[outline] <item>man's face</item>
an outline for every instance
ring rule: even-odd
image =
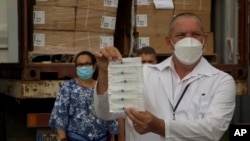
[[[194,38],[198,40],[202,43],[203,43],[204,37],[202,30],[202,28],[199,22],[194,18],[181,18],[176,20],[173,26],[173,31],[171,37],[172,40],[174,44],[178,41],[186,37],[190,37]]]
[[[144,63],[155,64],[157,63],[156,56],[153,54],[143,54],[139,56],[143,59],[142,60],[143,65]]]

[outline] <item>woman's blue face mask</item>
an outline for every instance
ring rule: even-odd
[[[90,79],[92,76],[94,72],[93,66],[85,66],[81,67],[77,67],[77,71],[76,69],[77,73],[77,74],[81,79],[86,80]]]

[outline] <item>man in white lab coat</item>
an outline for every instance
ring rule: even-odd
[[[122,60],[121,53],[114,47],[110,47],[104,48],[95,53],[98,61],[99,72],[99,76],[95,94],[95,109],[99,117],[106,119],[114,119],[118,117],[126,117],[126,141],[218,141],[227,129],[234,113],[235,105],[235,96],[236,92],[234,79],[228,74],[210,65],[202,55],[206,42],[207,34],[205,36],[203,24],[199,17],[191,13],[181,13],[173,18],[169,27],[169,32],[166,38],[166,43],[170,46],[173,51],[173,55],[157,65],[147,65],[143,67],[144,75],[144,84],[145,106],[146,111],[137,111],[132,108],[125,109],[125,113],[109,113],[107,89],[108,85],[107,72],[108,60]]]

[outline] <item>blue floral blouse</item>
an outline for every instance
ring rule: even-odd
[[[71,79],[64,82],[64,83],[60,89],[57,98],[56,98],[49,122],[49,126],[54,129],[59,128],[64,130],[67,132],[67,136],[79,136],[79,138],[83,138],[87,140],[97,140],[106,136],[108,136],[107,131],[113,135],[118,134],[118,124],[116,120],[105,121],[97,117],[94,108],[93,100],[94,90],[91,88],[84,87],[79,84],[75,79]]]

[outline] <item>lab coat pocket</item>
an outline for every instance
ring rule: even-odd
[[[206,93],[202,93],[201,95],[200,93],[200,101],[199,99],[200,107],[199,114],[199,118],[202,119],[204,118],[207,111],[209,107],[211,100],[211,96],[207,95]]]

